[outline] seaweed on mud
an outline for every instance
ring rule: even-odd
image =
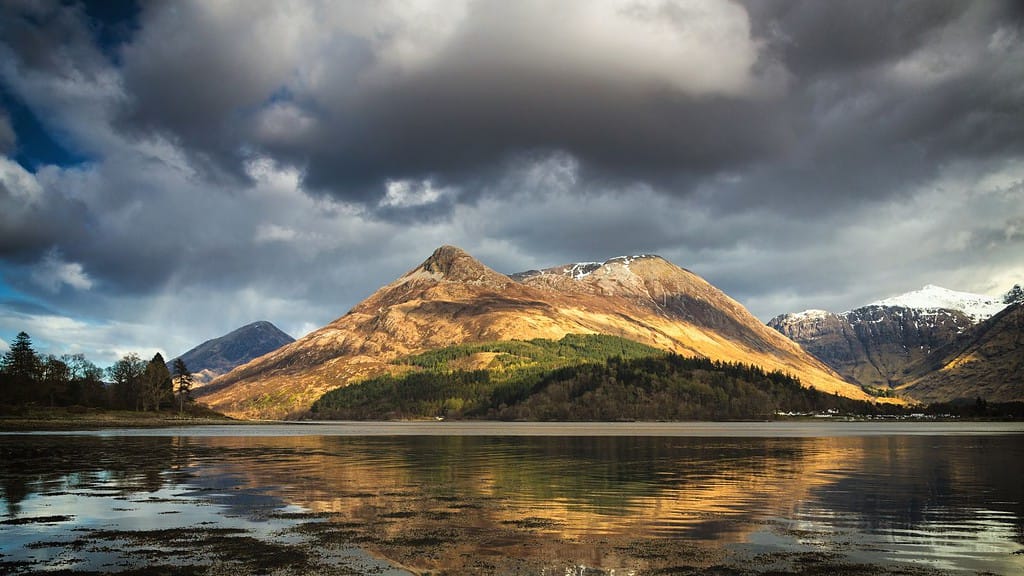
[[[425,532],[420,534],[410,535],[404,535],[389,539],[382,543],[392,546],[421,548],[426,547],[435,547],[454,542],[455,538],[450,534],[437,531],[435,532]]]
[[[559,527],[561,523],[555,520],[537,517],[528,517],[519,519],[502,521],[503,524],[510,525],[523,529],[550,529]]]
[[[753,559],[756,568],[750,573],[761,576],[929,576],[942,574],[942,572],[924,567],[912,566],[886,566],[871,564],[844,562],[842,554],[821,552],[780,552],[760,555]],[[766,568],[770,564],[781,563],[790,563],[789,568]]]
[[[151,565],[153,566],[136,567],[114,572],[108,571],[81,571],[69,569],[64,569],[46,572],[47,576],[104,576],[112,573],[121,576],[199,576],[208,574],[208,567],[188,565],[179,566],[175,565]]]
[[[95,548],[105,541],[126,541],[139,547],[156,546],[161,548],[143,548],[133,551],[133,555],[150,559],[192,557],[198,554],[215,558],[223,562],[234,563],[261,570],[307,567],[311,565],[308,552],[301,547],[264,541],[247,535],[245,530],[234,528],[205,528],[188,530],[168,529],[141,531],[109,530],[96,530],[70,544],[71,547],[90,547]]]
[[[16,525],[39,524],[50,524],[70,521],[74,519],[74,515],[52,515],[50,516],[41,516],[16,518],[0,521],[0,525]]]
[[[645,573],[645,575],[656,576],[746,576],[752,573],[733,566],[716,565],[709,567],[683,566],[675,566],[659,568]]]
[[[311,537],[320,545],[347,545],[372,542],[373,538],[367,535],[361,530],[365,526],[357,523],[336,523],[325,521],[323,522],[311,522],[299,525],[291,529],[292,532]]]
[[[380,515],[381,518],[388,518],[401,519],[414,517],[418,514],[414,511],[396,511],[394,512],[385,513]]]
[[[651,540],[636,540],[624,546],[617,547],[616,550],[630,557],[643,560],[658,561],[677,565],[676,569],[682,569],[679,563],[686,563],[695,566],[705,566],[720,560],[722,555],[705,546],[679,541]]]
[[[423,514],[424,517],[430,520],[439,521],[445,521],[452,518],[457,515],[453,512],[443,511],[430,511]]]

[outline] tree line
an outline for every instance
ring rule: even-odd
[[[899,409],[861,402],[803,387],[796,376],[751,365],[680,356],[612,336],[576,335],[557,341],[539,340],[460,345],[399,360],[396,364],[421,368],[404,374],[379,376],[326,393],[311,408],[317,418],[360,419],[394,419],[436,417],[476,419],[609,421],[614,420],[723,420],[772,419],[778,411],[806,412],[835,411],[868,415]],[[458,360],[485,351],[497,354],[484,369],[458,369]]]
[[[142,411],[176,409],[183,413],[192,403],[191,390],[194,379],[185,362],[178,358],[169,369],[161,354],[157,353],[148,362],[135,353],[127,354],[105,370],[98,367],[82,354],[42,355],[36,352],[27,333],[20,332],[0,361],[0,405],[21,407],[33,405],[43,407],[68,407],[73,406]]]

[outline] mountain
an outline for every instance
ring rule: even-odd
[[[295,342],[219,377],[201,392],[203,400],[219,411],[238,416],[267,418],[305,412],[325,391],[373,376],[398,373],[408,369],[394,363],[396,359],[456,344],[542,338],[557,340],[568,334],[608,334],[684,355],[751,364],[798,375],[805,385],[863,400],[866,395],[785,337],[763,325],[742,306],[699,277],[656,256],[646,255],[614,258],[602,263],[577,264],[507,276],[492,270],[458,248],[444,245],[417,267],[382,288],[341,317]]]
[[[924,312],[933,311],[954,310],[962,313],[967,316],[975,323],[988,319],[1002,310],[1009,304],[1015,294],[1019,295],[1021,288],[1017,286],[1002,298],[996,298],[975,294],[950,290],[934,285],[927,285],[920,290],[910,292],[894,297],[877,301],[868,305],[873,307],[894,308],[905,308]]]
[[[941,402],[980,397],[991,402],[1024,401],[1024,301],[1013,304],[968,332],[964,337],[937,350],[924,359],[908,367],[901,391],[914,398],[926,402]]]
[[[924,365],[925,359],[937,351],[969,337],[978,324],[988,319],[1022,297],[1020,286],[1016,286],[1001,299],[955,291],[930,285],[922,289],[879,301],[839,314],[818,310],[776,316],[767,325],[793,340],[851,381],[866,387],[886,390],[906,382],[907,370],[913,365]]]
[[[291,343],[295,340],[268,321],[258,321],[237,329],[223,336],[205,342],[179,356],[193,373],[198,385],[204,384],[253,359]],[[168,366],[173,366],[174,359],[168,362]]]

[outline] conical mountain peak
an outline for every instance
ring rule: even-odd
[[[409,279],[427,277],[437,280],[465,283],[492,283],[505,284],[511,282],[509,278],[489,268],[460,248],[449,245],[443,245],[435,250],[432,255],[417,267],[403,277]]]
[[[462,249],[451,245],[443,245],[435,250],[418,268],[428,272],[446,275],[454,272],[458,272],[465,268],[475,268],[484,266]]]

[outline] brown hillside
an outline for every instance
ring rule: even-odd
[[[902,392],[922,402],[936,402],[979,397],[991,402],[1024,401],[1024,303],[1018,303],[1007,308],[1000,313],[975,327],[962,338],[938,350],[908,369],[904,381],[908,383],[901,387]]]
[[[201,400],[226,413],[242,417],[277,418],[304,411],[324,392],[366,377],[400,369],[388,362],[402,356],[460,343],[533,338],[559,338],[570,333],[599,333],[615,335],[680,353],[755,364],[771,370],[778,369],[798,375],[806,385],[860,399],[868,397],[789,340],[759,322],[739,304],[697,276],[655,256],[620,258],[582,268],[567,266],[517,275],[514,279],[491,270],[458,248],[444,245],[425,262],[367,298],[342,317],[295,342],[240,367],[203,388]]]

